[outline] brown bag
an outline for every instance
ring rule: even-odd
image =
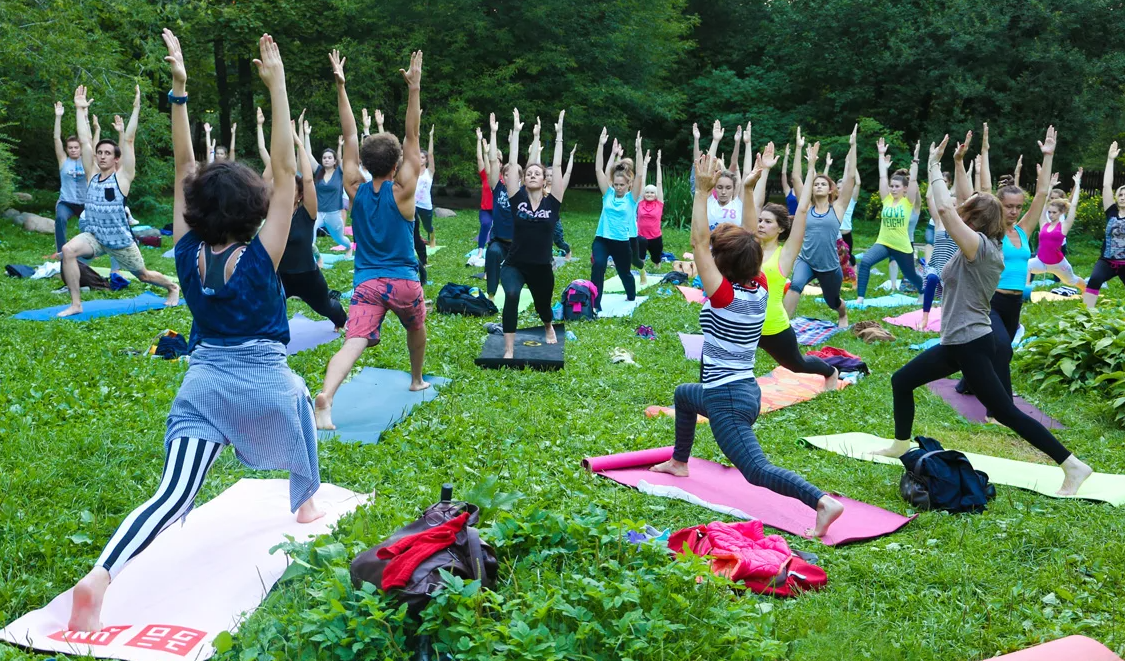
[[[411,575],[405,587],[393,590],[397,597],[408,604],[410,612],[416,614],[424,608],[435,591],[444,584],[439,570],[445,570],[465,580],[479,579],[484,589],[495,586],[498,564],[493,548],[481,541],[478,530],[473,526],[479,522],[479,507],[470,503],[455,501],[442,501],[427,508],[417,520],[399,529],[387,539],[356,557],[351,564],[352,583],[358,588],[365,581],[379,588],[382,584],[383,573],[390,561],[379,558],[377,552],[405,537],[430,530],[447,522],[468,511],[469,515],[463,528],[456,534],[454,543],[423,560]]]

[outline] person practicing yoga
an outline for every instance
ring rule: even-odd
[[[642,194],[642,180],[634,174],[633,163],[642,163],[641,140],[639,132],[636,142],[636,160],[631,162],[627,159],[617,164],[617,157],[624,154],[623,147],[614,141],[608,161],[604,157],[604,148],[608,138],[608,131],[603,127],[596,152],[595,173],[602,196],[602,209],[592,247],[592,263],[590,279],[597,288],[597,294],[594,305],[596,311],[601,311],[605,274],[609,258],[613,258],[615,268],[625,291],[627,300],[632,301],[636,299],[636,283],[631,271],[631,265],[643,266],[634,250],[635,239],[637,235],[637,206]]]
[[[1084,170],[1080,167],[1074,176],[1074,185],[1070,203],[1061,198],[1051,200],[1047,205],[1046,212],[1047,218],[1040,221],[1039,241],[1036,255],[1028,261],[1028,279],[1024,289],[1030,288],[1031,275],[1049,273],[1068,285],[1086,289],[1086,281],[1077,275],[1063,253],[1063,247],[1074,221],[1079,200],[1081,179]]]
[[[434,215],[431,191],[435,173],[433,145],[434,127],[432,124],[429,134],[428,148],[421,151],[422,171],[418,179],[415,201],[416,205],[416,222],[421,221],[421,227],[425,229],[427,236],[426,244],[430,247],[436,247],[436,242],[433,219]]]
[[[743,181],[744,227],[758,238],[762,252],[761,270],[769,289],[776,293],[768,298],[764,321],[758,347],[769,354],[779,365],[796,373],[819,374],[825,378],[825,391],[835,391],[838,381],[838,371],[820,358],[802,355],[785,304],[789,300],[777,294],[784,292],[788,275],[792,273],[802,247],[812,196],[816,194],[817,181],[823,179],[823,175],[816,175],[814,167],[819,148],[818,142],[808,148],[808,180],[800,188],[802,192],[796,213],[791,219],[785,206],[774,203],[768,204],[758,213],[753,197],[753,187],[758,183],[749,176]],[[763,155],[754,171],[766,176],[769,172],[760,166],[766,161]],[[772,146],[767,146],[766,151],[772,152]]]
[[[929,187],[926,196],[929,213],[934,224],[934,234],[932,251],[924,269],[925,276],[923,293],[922,316],[918,329],[923,332],[928,327],[932,306],[936,296],[937,288],[942,285],[942,274],[945,266],[959,248],[946,230],[933,196],[933,188]],[[959,144],[954,153],[954,161],[961,161],[968,146]],[[946,172],[943,181],[949,191],[949,176]]]
[[[505,295],[502,319],[504,338],[504,360],[513,359],[521,292],[525,284],[531,292],[536,311],[545,328],[545,343],[557,344],[552,312],[554,279],[552,248],[555,224],[559,223],[559,211],[569,176],[563,175],[549,194],[544,191],[546,169],[540,162],[529,162],[524,170],[522,187],[517,180],[509,179],[505,182],[514,220],[513,240],[501,269],[500,276]],[[555,128],[556,133],[552,168],[561,172],[563,154],[563,126],[565,111],[561,111]],[[520,121],[518,109],[514,109],[509,154],[510,163],[515,163],[519,153],[519,135],[523,125]]]
[[[382,324],[388,312],[393,312],[406,330],[411,370],[410,391],[419,391],[431,386],[422,378],[426,339],[426,309],[424,292],[419,277],[419,263],[413,249],[415,226],[415,189],[422,165],[419,143],[422,51],[412,53],[408,71],[400,69],[408,88],[405,140],[401,144],[391,132],[366,137],[360,146],[356,122],[346,92],[344,69],[345,60],[334,49],[330,56],[337,89],[340,120],[345,140],[342,166],[344,186],[353,202],[353,228],[357,246],[353,282],[355,290],[350,303],[345,343],[328,363],[322,390],[315,399],[316,424],[319,429],[336,429],[330,417],[334,395],[365,349],[379,344]],[[366,183],[360,169],[360,160],[374,178]]]
[[[994,368],[994,330],[989,316],[990,302],[1004,267],[1002,240],[1007,230],[1001,201],[988,192],[972,194],[966,202],[956,207],[943,179],[940,161],[949,139],[946,135],[940,145],[930,145],[927,170],[934,201],[947,231],[961,249],[944,266],[945,293],[940,344],[924,351],[892,375],[895,440],[891,446],[874,454],[899,457],[910,449],[915,412],[914,391],[924,385],[961,371],[980,401],[991,410],[996,419],[1055,461],[1063,469],[1064,479],[1057,495],[1075,495],[1092,470],[1070,452],[1042,425],[1018,409]],[[1048,132],[1048,143],[1053,143],[1053,126]],[[1046,185],[1040,190],[1046,196]]]
[[[276,44],[267,34],[260,39],[261,59],[254,61],[270,93],[273,116],[273,163],[276,183],[272,190],[252,169],[230,162],[216,162],[196,171],[187,112],[186,74],[179,42],[169,30],[163,32],[172,72],[171,106],[175,173],[173,224],[176,265],[193,318],[192,359],[167,419],[164,471],[156,493],[123,520],[91,570],[74,588],[68,630],[90,632],[102,629],[101,608],[107,588],[133,557],[145,550],[162,531],[188,515],[210,469],[225,445],[234,445],[238,459],[250,469],[290,471],[290,507],[299,522],[307,523],[324,516],[312,500],[320,484],[311,402],[304,382],[287,367],[285,346],[289,335],[282,289],[275,270],[285,246],[294,191],[295,163],[283,67]]]
[[[54,144],[60,179],[60,190],[55,212],[55,253],[60,252],[67,241],[67,223],[71,217],[80,217],[83,212],[86,198],[83,188],[86,182],[85,170],[82,160],[82,145],[77,135],[70,135],[63,141],[61,135],[61,123],[65,110],[62,102],[56,102],[54,106],[55,117],[54,128]]]
[[[749,169],[749,163],[752,157],[749,142],[751,135],[749,128],[743,133],[740,126],[736,136],[735,145],[730,169],[722,171],[720,178],[716,185],[713,196],[707,200],[708,222],[712,232],[720,223],[728,223],[741,226],[743,220],[742,216],[743,206],[737,164],[738,150],[742,141],[747,142],[746,155],[747,163],[744,169]],[[722,130],[716,120],[718,136],[722,135]],[[719,143],[715,140],[713,147]]]
[[[560,215],[559,222],[556,223],[553,235],[553,245],[562,252],[566,261],[572,260],[572,248],[565,238],[564,226]],[[574,155],[577,145],[575,144],[572,148],[564,174],[563,183],[564,188],[568,187],[569,183],[569,177],[572,170]],[[546,171],[545,179],[544,194],[551,194],[554,177],[553,167],[548,167]]]
[[[787,318],[795,314],[804,287],[814,279],[818,282],[826,305],[838,314],[838,327],[845,328],[849,325],[846,305],[841,296],[843,273],[835,242],[841,233],[841,224],[852,196],[856,158],[856,135],[859,128],[856,124],[850,137],[849,151],[845,160],[842,188],[838,190],[835,182],[826,174],[816,175],[812,180],[812,208],[808,210],[800,252],[795,263],[785,270],[790,273],[791,285],[784,295],[784,305]]]
[[[82,313],[78,260],[108,254],[142,282],[158,286],[169,291],[164,304],[172,307],[179,303],[180,286],[163,274],[147,269],[142,255],[135,242],[126,212],[126,201],[135,177],[136,163],[135,140],[140,110],[141,96],[140,87],[136,86],[133,110],[126,127],[120,117],[115,118],[115,124],[125,126],[120,145],[109,138],[92,143],[87,115],[91,100],[87,99],[85,86],[79,86],[75,93],[77,129],[86,181],[84,216],[80,220],[80,233],[62,246],[62,276],[71,296],[71,305],[57,314],[60,318]]]
[[[658,267],[662,261],[663,252],[662,219],[664,207],[664,194],[662,170],[662,153],[658,149],[656,165],[656,185],[647,184],[648,160],[647,154],[642,172],[642,200],[638,203],[637,214],[638,238],[638,251],[642,260],[647,253],[653,265]],[[647,285],[647,274],[642,266],[640,276],[640,284]]]
[[[513,234],[513,220],[510,202],[507,191],[506,181],[510,178],[518,182],[522,181],[523,173],[522,167],[513,159],[508,165],[501,165],[501,154],[497,147],[497,134],[499,125],[493,112],[490,119],[489,170],[489,185],[493,192],[493,222],[490,239],[485,255],[486,291],[489,299],[493,300],[500,283],[500,275],[501,267],[508,254]]]
[[[303,127],[303,116],[294,126],[295,146],[297,150],[297,161],[301,171],[297,176],[293,212],[287,241],[284,252],[277,269],[286,297],[295,297],[305,302],[314,312],[331,320],[337,331],[345,327],[347,315],[338,299],[332,297],[326,281],[318,265],[318,252],[315,246],[315,221],[318,203],[311,164],[305,151],[303,136],[297,127]]]
[[[1103,179],[1102,200],[1106,223],[1101,252],[1093,268],[1084,293],[1084,302],[1089,309],[1093,309],[1096,305],[1102,286],[1116,276],[1125,285],[1125,185],[1113,190],[1114,164],[1120,153],[1118,144],[1115,140],[1109,148]],[[1073,215],[1078,214],[1076,208]]]
[[[856,264],[854,253],[853,222],[854,214],[861,191],[861,179],[858,171],[853,167],[854,179],[851,196],[840,224],[840,233],[839,238],[847,245],[848,253],[848,262],[853,268]],[[854,272],[851,277],[854,279]]]
[[[781,175],[781,181],[787,212],[790,217],[795,214],[798,206],[802,183],[795,178],[799,176],[799,165],[796,161],[800,161],[800,146],[794,164],[793,186],[790,185],[790,176],[789,169],[791,144],[786,144]],[[799,136],[800,129],[798,127],[798,144],[804,143]]]
[[[761,392],[754,375],[755,354],[766,314],[768,293],[766,280],[761,273],[762,249],[755,235],[745,228],[723,223],[714,233],[708,227],[707,200],[720,177],[719,162],[704,155],[696,165],[696,192],[694,198],[691,235],[696,264],[708,297],[699,316],[704,337],[700,383],[680,384],[675,391],[675,446],[672,459],[652,467],[653,471],[684,477],[689,475],[688,465],[699,415],[707,416],[716,442],[723,453],[750,483],[799,500],[816,511],[815,525],[805,534],[821,538],[844,510],[842,504],[791,471],[772,465],[763,452],[753,429],[760,410]],[[747,177],[757,180],[762,172],[747,172]]]
[[[320,164],[316,169],[314,178],[318,210],[315,223],[314,235],[324,227],[336,243],[346,249],[346,258],[351,258],[354,254],[354,245],[345,232],[343,205],[342,197],[344,189],[343,173],[338,160],[338,152],[330,148],[323,151]],[[306,126],[306,150],[309,146],[309,134]]]
[[[477,257],[484,259],[488,240],[492,227],[494,201],[487,170],[486,154],[488,150],[488,144],[484,139],[479,126],[476,130],[476,146],[477,166],[481,183],[481,193],[479,215],[479,231],[477,237]]]
[[[205,146],[207,150],[207,164],[224,160],[236,161],[235,150],[237,123],[232,123],[230,134],[230,148],[217,144],[217,142],[211,138],[212,126],[208,123],[204,123],[204,129],[205,133],[204,140]]]
[[[923,289],[922,281],[914,266],[914,254],[908,227],[918,189],[917,178],[918,160],[916,155],[907,176],[898,175],[888,178],[891,161],[884,138],[878,140],[879,193],[882,200],[881,227],[875,244],[865,252],[860,262],[857,277],[857,304],[862,307],[872,267],[888,259],[892,259],[899,264],[902,274],[920,293]]]

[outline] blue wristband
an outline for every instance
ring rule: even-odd
[[[180,97],[174,95],[172,91],[169,91],[167,97],[169,102],[173,104],[183,105],[187,103],[189,97],[185,94],[184,96]]]

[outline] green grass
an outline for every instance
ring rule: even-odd
[[[582,457],[672,444],[672,419],[645,419],[644,406],[670,403],[675,385],[698,379],[698,364],[684,360],[676,331],[698,332],[698,307],[654,290],[632,318],[570,324],[566,369],[556,373],[483,371],[472,365],[484,337],[481,320],[431,315],[426,371],[455,381],[374,446],[327,442],[319,448],[322,480],[375,495],[371,505],[343,521],[333,537],[349,549],[371,546],[436,498],[442,482],[453,482],[459,495],[488,477],[498,477],[500,491],[523,494],[511,510],[522,520],[542,511],[574,517],[600,507],[611,522],[642,521],[674,529],[710,521],[717,515],[684,503],[649,497],[588,474],[578,464]],[[773,601],[765,634],[781,642],[784,652],[751,652],[736,639],[727,647],[730,658],[976,660],[1070,634],[1086,634],[1125,654],[1125,571],[1120,559],[1125,542],[1125,514],[1109,505],[1059,500],[1000,486],[997,499],[982,516],[924,513],[899,533],[873,542],[832,549],[786,534],[793,547],[818,552],[829,575],[829,589],[789,601]],[[62,283],[1,278],[0,288],[0,622],[44,605],[86,572],[123,516],[152,492],[159,479],[166,414],[187,366],[125,354],[145,347],[165,327],[187,333],[191,316],[185,308],[80,323],[11,321],[8,317],[19,310],[62,304],[65,297],[50,292]],[[891,436],[890,374],[913,356],[906,345],[926,339],[922,333],[892,326],[896,342],[869,346],[844,333],[830,342],[863,356],[874,372],[857,386],[767,415],[755,425],[766,453],[779,465],[794,469],[819,486],[899,512],[910,511],[896,492],[900,469],[850,460],[801,445],[799,436],[861,430]],[[1037,391],[1017,372],[1015,389],[1067,426],[1060,439],[1098,471],[1124,473],[1123,432],[1106,412],[1099,391],[1069,394],[1058,388]],[[264,649],[281,659],[307,642],[270,633],[328,604],[322,576],[310,575],[281,585],[249,620],[229,657]],[[1048,460],[1005,429],[966,423],[926,390],[919,390],[916,429],[954,448],[1041,462]],[[462,212],[454,219],[437,220],[438,242],[449,247],[430,259],[430,299],[445,282],[474,283],[461,256],[475,244],[476,212]],[[581,576],[614,582],[626,571],[577,553],[561,560],[567,572],[506,571],[498,592],[511,602]],[[557,285],[588,275],[589,246],[597,219],[590,200],[575,192],[563,207],[568,237],[579,259],[556,274]],[[51,247],[51,236],[27,234],[5,221],[0,224],[0,247],[6,263],[38,264]],[[730,612],[718,607],[682,634],[684,647],[674,658],[693,658],[693,639],[744,625],[732,594]],[[358,365],[408,369],[404,331],[391,320],[380,346],[365,353]],[[336,342],[292,357],[289,363],[316,393]],[[201,499],[210,499],[243,476],[264,476],[245,469],[227,451],[210,474]],[[1089,273],[1098,245],[1074,239],[1071,260],[1081,274]],[[1048,320],[1071,302],[1025,306],[1024,324]],[[723,462],[707,428],[700,427],[695,455]],[[335,289],[350,289],[350,270],[339,266],[325,274]],[[676,254],[689,249],[686,232],[666,231],[666,246]],[[608,358],[616,346],[632,351],[638,366],[612,365]],[[173,262],[146,248],[149,266],[172,274]],[[825,306],[805,297],[799,313],[828,318]],[[857,224],[857,247],[869,247],[875,227]],[[637,324],[652,325],[659,337],[652,343],[633,336]],[[882,317],[887,311],[855,312],[853,321]],[[0,659],[32,657],[0,646]],[[137,283],[119,294],[91,294],[89,298],[139,294]],[[758,360],[760,375],[775,367],[763,352]],[[313,313],[294,299],[289,312]],[[665,563],[660,554],[649,554],[646,563]],[[368,649],[363,654],[383,659],[383,650]],[[1116,281],[1104,291],[1120,297]],[[642,658],[662,658],[655,648]]]

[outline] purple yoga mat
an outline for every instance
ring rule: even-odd
[[[339,333],[335,331],[332,320],[314,321],[297,312],[289,323],[291,340],[287,346],[287,354],[291,355],[330,342],[339,338]]]
[[[815,511],[797,500],[748,483],[737,469],[698,458],[689,459],[690,477],[684,478],[648,471],[649,466],[671,459],[673,447],[666,447],[586,459],[582,463],[590,471],[619,483],[658,495],[682,499],[718,511],[726,511],[735,517],[744,515],[761,520],[765,525],[807,538],[804,532],[815,524]],[[838,500],[844,505],[845,511],[822,540],[828,546],[869,540],[897,531],[913,519],[858,501],[839,496]],[[682,493],[661,493],[661,487],[671,487]]]
[[[955,388],[958,381],[951,379],[943,379],[928,384],[929,388],[965,418],[970,421],[981,423],[986,422],[986,409],[975,396],[958,393]],[[1018,409],[1049,429],[1066,429],[1066,427],[1017,395],[1014,400]]]
[[[704,339],[703,335],[698,335],[679,333],[679,337],[684,349],[685,357],[692,360],[701,360],[702,356],[703,343]]]

